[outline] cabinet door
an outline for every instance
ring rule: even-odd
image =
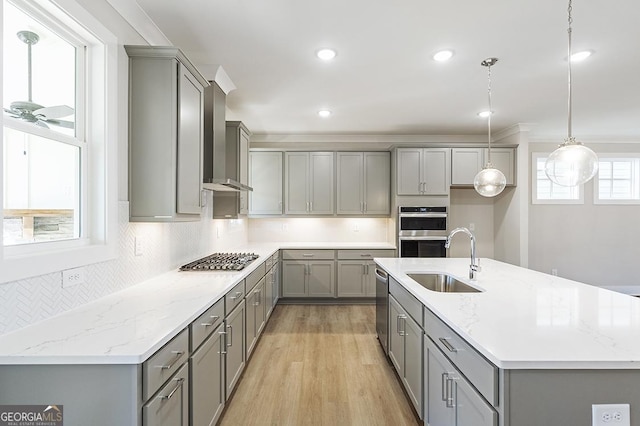
[[[245,351],[244,347],[245,319],[245,302],[244,300],[225,318],[225,333],[226,356],[226,398],[228,399],[236,385],[245,366]]]
[[[375,270],[376,266],[375,262],[370,261],[366,263],[365,274],[364,279],[365,297],[376,297],[376,281]]]
[[[142,409],[144,426],[189,426],[189,378],[187,365],[185,363],[158,393],[156,397],[152,398]]]
[[[337,171],[337,214],[361,215],[363,211],[363,154],[358,152],[338,152],[337,157],[338,168]]]
[[[250,136],[244,128],[240,126],[239,131],[239,173],[238,175],[240,183],[249,185],[248,159],[249,153]],[[248,212],[248,201],[249,193],[246,191],[240,191],[239,196],[239,213],[245,216]]]
[[[424,419],[426,424],[433,425],[451,426],[455,425],[455,409],[453,403],[453,385],[451,376],[455,375],[455,370],[451,364],[431,341],[429,337],[425,335],[424,340],[425,353],[424,356],[424,370],[425,395],[424,402]]]
[[[265,277],[265,296],[264,300],[265,308],[265,321],[269,318],[272,312],[274,305],[274,281],[275,277],[274,268],[272,267],[267,273]]]
[[[402,333],[402,320],[406,315],[400,305],[393,296],[389,296],[389,356],[399,376],[401,377],[404,370],[404,336]]]
[[[426,195],[445,195],[449,194],[449,188],[451,156],[451,149],[447,148],[427,148],[423,150],[423,182],[422,193]]]
[[[456,410],[456,425],[461,426],[469,425],[480,426],[497,426],[498,422],[498,416],[495,410],[486,402],[479,395],[470,385],[466,380],[457,374],[454,384],[454,399]]]
[[[249,213],[255,215],[281,215],[283,212],[283,163],[282,152],[270,152],[252,151],[249,155],[249,185],[254,189],[249,195]]]
[[[335,297],[335,261],[310,261],[308,265],[307,281],[308,297]]]
[[[202,160],[203,122],[203,88],[184,66],[179,64],[178,116],[177,176],[177,212],[184,214],[200,214],[201,210]]]
[[[225,405],[223,360],[224,342],[222,332],[225,325],[221,325],[192,356],[190,362],[190,378],[191,392],[190,396],[191,408],[191,425],[210,425],[216,423]]]
[[[364,154],[364,213],[370,215],[388,215],[390,212],[390,152],[368,152]]]
[[[365,262],[355,261],[338,261],[338,297],[366,297],[366,292],[364,286],[364,276],[367,265]]]
[[[418,148],[413,149],[405,148],[398,148],[397,153],[397,195],[421,195],[422,187],[422,176],[421,172],[422,162],[422,149]]]
[[[266,295],[267,280],[266,276],[261,279],[254,292],[255,294],[257,290],[257,294],[258,298],[256,308],[256,324],[257,336],[260,336],[264,328],[266,321],[267,300]]]
[[[248,293],[245,299],[246,303],[246,320],[245,337],[246,359],[248,360],[254,348],[258,336],[257,329],[257,307],[259,299],[259,293],[257,286],[249,293]]]
[[[285,152],[285,214],[308,214],[309,208],[308,185],[309,187],[309,153],[303,152]]]
[[[515,185],[515,148],[491,148],[491,161],[495,168],[503,172],[506,178],[507,185]],[[488,160],[488,149],[484,149],[484,158]]]
[[[421,419],[423,417],[422,412],[423,401],[422,394],[422,385],[423,373],[422,368],[423,356],[422,352],[423,338],[423,333],[421,328],[410,316],[406,315],[402,320],[401,329],[404,335],[404,371],[401,377],[407,393]],[[476,423],[467,423],[471,425]]]
[[[481,148],[452,148],[452,172],[451,185],[473,185],[473,182],[476,175],[484,166],[483,149]]]
[[[314,152],[309,154],[310,175],[309,190],[309,213],[316,214],[334,214],[334,154],[331,152]]]
[[[281,269],[281,263],[279,262],[274,264],[273,271],[274,269],[273,292],[273,300],[272,304],[275,309],[278,300],[281,295],[281,286],[282,282]]]
[[[282,297],[306,297],[306,287],[307,263],[300,261],[284,261],[282,264]]]

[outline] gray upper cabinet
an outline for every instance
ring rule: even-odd
[[[330,152],[285,152],[285,213],[293,215],[323,215],[334,214],[334,154]]]
[[[452,161],[451,184],[467,186],[472,185],[476,175],[485,165],[488,158],[488,148],[452,148]],[[491,152],[493,166],[503,172],[507,180],[507,185],[511,186],[516,185],[515,175],[516,149],[512,148],[499,147],[499,148],[492,147]]]
[[[249,173],[248,169],[249,163],[249,150],[251,133],[243,123],[239,121],[226,121],[226,154],[227,158],[226,171],[226,175],[236,177],[241,184],[249,185]],[[248,214],[248,201],[249,196],[247,191],[239,191],[239,203],[238,210],[239,214],[244,215]]]
[[[125,46],[129,58],[129,196],[131,221],[180,221],[200,219],[201,208],[203,125],[203,92],[208,83],[178,48],[169,47]]]
[[[389,215],[390,211],[390,152],[337,152],[337,213],[341,215]]]
[[[249,195],[249,214],[254,215],[281,215],[283,212],[283,152],[251,151],[249,155],[249,185],[254,189]]]
[[[447,195],[449,192],[449,182],[451,158],[451,148],[399,148],[397,151],[397,195]]]

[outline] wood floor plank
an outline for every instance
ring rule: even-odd
[[[375,305],[278,305],[274,310],[271,318],[219,423],[224,426],[249,425],[279,425],[284,426],[323,425],[420,425],[377,339],[375,329]]]

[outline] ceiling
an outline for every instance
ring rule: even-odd
[[[550,0],[427,1],[331,0],[313,2],[294,0],[136,0],[174,46],[181,48],[197,65],[221,64],[237,88],[226,97],[233,119],[240,119],[256,134],[334,134],[475,135],[486,134],[487,121],[476,114],[487,107],[487,71],[479,62],[492,55],[500,60],[492,69],[493,131],[498,132],[519,123],[530,123],[533,135],[567,136],[567,1]],[[589,49],[595,53],[584,62],[573,64],[573,134],[578,138],[640,139],[640,2],[636,0],[582,0],[573,3],[573,52]],[[321,47],[334,47],[339,55],[327,64],[314,56]],[[456,55],[445,64],[432,60],[433,53],[444,48],[454,49]],[[326,108],[333,112],[330,118],[319,118],[316,111]]]

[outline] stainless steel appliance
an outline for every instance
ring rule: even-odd
[[[383,348],[384,352],[388,355],[388,299],[389,295],[388,284],[388,276],[386,272],[376,266],[375,272],[376,278],[376,330],[379,341]]]
[[[398,216],[398,245],[400,257],[446,257],[446,249],[444,245],[447,237],[448,222],[447,217],[447,206],[423,207],[400,206]]]
[[[180,267],[180,271],[199,271],[222,270],[227,270],[236,271],[241,270],[253,261],[259,257],[259,255],[252,253],[215,253],[184,265]]]

